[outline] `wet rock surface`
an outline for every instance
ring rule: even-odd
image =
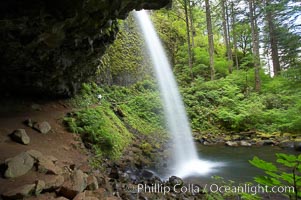
[[[7,91],[14,93],[25,93],[51,95],[62,95],[67,96],[76,93],[82,83],[95,74],[98,64],[97,59],[104,53],[107,46],[114,41],[118,28],[117,19],[124,19],[133,8],[137,10],[144,9],[159,9],[171,3],[171,0],[112,0],[92,1],[76,0],[34,1],[5,0],[0,2],[0,16],[1,24],[0,33],[3,39],[0,42],[0,90]]]

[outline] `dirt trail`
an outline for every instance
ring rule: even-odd
[[[58,160],[57,165],[63,168],[72,164],[87,171],[89,170],[88,163],[88,153],[82,148],[82,144],[77,136],[66,131],[62,123],[64,115],[72,109],[67,106],[64,101],[60,100],[44,102],[39,102],[30,100],[14,102],[8,100],[4,102],[0,102],[0,163],[3,164],[6,159],[14,156],[24,151],[32,149],[40,151],[45,155],[50,155],[55,156]],[[30,171],[30,172],[20,177],[11,179],[6,179],[1,176],[0,178],[0,194],[9,189],[29,183],[31,183],[40,178],[43,174]],[[51,131],[47,134],[42,134],[35,130],[25,125],[23,122],[28,118],[38,122],[47,121],[52,127]],[[29,145],[23,145],[12,141],[8,135],[18,128],[25,129],[31,141]],[[1,174],[2,176],[4,170],[1,166]]]

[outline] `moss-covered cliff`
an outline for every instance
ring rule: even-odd
[[[24,1],[12,0],[5,0],[0,2],[0,34],[1,38],[0,45],[0,85],[2,91],[14,91],[14,93],[26,92],[35,93],[43,93],[53,95],[71,95],[75,93],[82,82],[86,81],[95,74],[100,58],[108,45],[114,41],[118,28],[117,19],[124,19],[131,10],[136,9],[158,9],[169,4],[172,0],[57,0],[28,0]]]

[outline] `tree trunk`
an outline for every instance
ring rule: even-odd
[[[194,46],[194,42],[195,30],[193,22],[194,24],[194,18],[192,8],[193,10],[194,4],[194,2],[192,6],[191,4],[191,2],[192,1],[188,0],[189,4],[188,3],[189,9],[189,14],[191,34],[191,46],[193,50]]]
[[[260,80],[260,75],[259,73],[260,69],[259,50],[258,36],[257,23],[256,23],[257,21],[254,14],[255,12],[254,4],[254,0],[247,0],[249,1],[250,19],[252,36],[252,40],[253,46],[252,50],[255,70],[255,89],[258,93],[260,90],[261,85]]]
[[[232,73],[232,54],[230,46],[229,37],[229,33],[227,25],[227,13],[225,4],[225,0],[220,0],[220,2],[222,10],[222,19],[223,33],[224,41],[226,48],[228,63],[228,67],[229,73]]]
[[[209,0],[205,0],[206,12],[206,19],[208,36],[209,52],[210,62],[211,76],[211,80],[214,80],[215,76],[214,61],[214,44],[213,35],[211,19],[211,13]]]
[[[279,74],[281,70],[279,58],[278,49],[278,43],[276,34],[275,25],[273,19],[273,15],[271,9],[267,8],[270,6],[270,0],[266,0],[266,7],[267,9],[266,18],[268,25],[269,36],[270,42],[271,51],[273,67],[274,75],[275,76],[279,75]]]
[[[184,1],[184,7],[185,15],[186,29],[188,49],[188,64],[190,69],[191,77],[192,78],[193,78],[192,65],[192,60],[191,49],[190,36],[189,19],[188,12],[187,1],[188,1],[189,4],[189,0],[185,0]]]
[[[231,11],[232,25],[233,43],[234,49],[235,65],[237,70],[239,70],[238,56],[237,51],[237,35],[235,30],[236,26],[236,17],[234,8],[234,4],[235,3],[231,2]]]

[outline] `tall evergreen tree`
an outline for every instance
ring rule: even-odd
[[[206,14],[207,32],[208,36],[209,52],[209,59],[211,76],[211,80],[214,80],[215,78],[214,58],[214,46],[213,33],[212,29],[211,14],[210,4],[209,0],[205,0]]]
[[[251,25],[252,39],[252,43],[253,47],[252,49],[254,65],[255,65],[255,89],[258,93],[260,90],[261,85],[260,80],[260,73],[259,75],[260,67],[260,62],[259,47],[259,43],[258,28],[257,21],[255,13],[255,7],[256,5],[254,0],[248,0],[249,6],[249,16]]]

